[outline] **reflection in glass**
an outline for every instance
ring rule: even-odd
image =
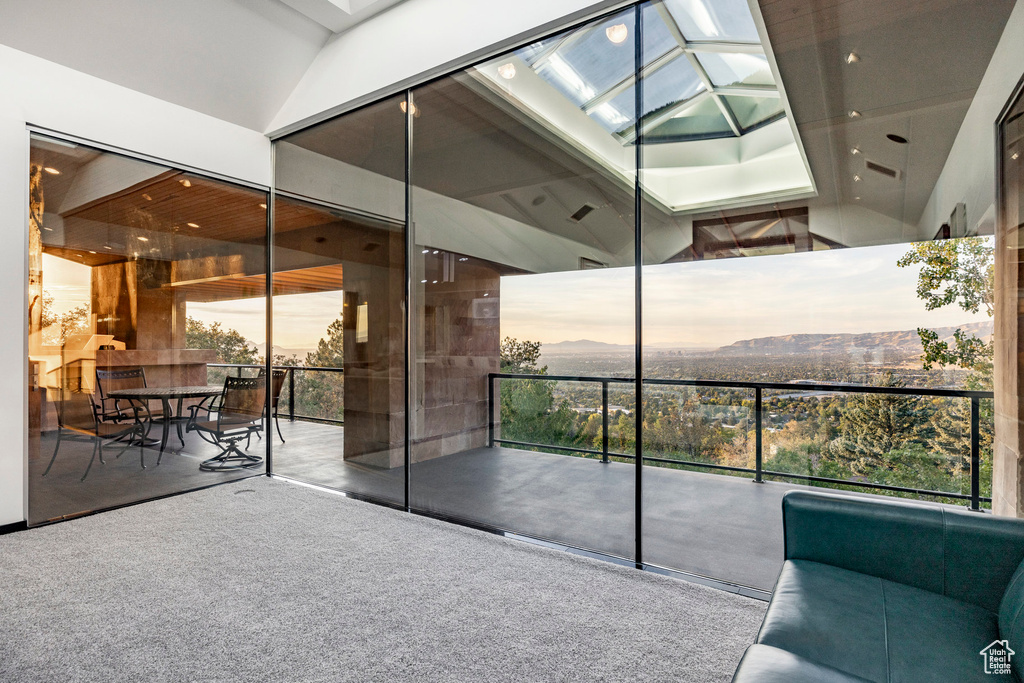
[[[281,404],[288,416],[297,447],[275,449],[275,473],[404,505],[404,320],[405,125],[404,98],[395,97],[312,127],[277,141],[274,258],[274,296],[275,362],[290,374]]]
[[[199,464],[220,454],[224,445],[204,441],[188,419],[199,406],[209,407],[223,393],[224,364],[252,365],[262,362],[257,343],[265,338],[266,193],[40,135],[31,136],[30,200],[29,365],[31,369],[29,483],[29,523],[38,523],[62,516],[114,506],[263,472],[267,432],[258,419],[251,430],[253,438],[239,444],[248,466],[216,473],[200,471]]]
[[[558,72],[551,62],[517,69],[512,79],[497,70],[513,57],[503,56],[416,89],[412,155],[414,250],[412,316],[414,342],[411,507],[626,557],[633,555],[633,495],[635,434],[632,383],[603,390],[601,383],[554,380],[558,342],[579,338],[633,348],[634,169],[632,155],[607,130],[633,122],[633,102],[618,101],[600,126],[578,105],[634,74],[634,13],[630,10],[561,36],[559,54],[573,71]],[[593,135],[607,157],[564,143],[573,131],[548,127],[555,116],[570,117],[582,135]],[[556,320],[594,312],[577,337],[565,337]],[[603,462],[602,405],[608,405],[610,449],[618,454]],[[491,382],[490,375],[500,371],[515,376]]]
[[[764,97],[766,98],[725,96],[724,100],[735,117],[741,128],[748,129],[784,114],[781,102],[778,97]]]

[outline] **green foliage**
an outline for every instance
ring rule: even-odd
[[[307,353],[305,365],[312,367],[333,367],[342,368],[344,363],[343,324],[342,318],[340,316],[327,327],[327,337],[319,339],[316,351]]]
[[[507,440],[567,446],[578,446],[586,441],[587,435],[582,425],[577,424],[576,414],[564,399],[556,404],[554,396],[554,382],[534,379],[502,381],[500,387],[501,438]],[[500,344],[500,369],[506,373],[545,375],[548,367],[536,367],[540,354],[541,342],[523,341],[507,337]]]
[[[218,321],[208,326],[195,318],[187,317],[186,322],[186,348],[193,349],[213,349],[217,351],[217,362],[235,364],[254,364],[260,361],[258,350],[254,347],[250,347],[247,339],[234,329],[224,330]]]
[[[988,239],[975,237],[917,243],[896,263],[900,267],[921,266],[916,289],[917,296],[925,302],[926,311],[954,304],[966,312],[977,313],[983,309],[991,318],[994,304],[994,248]],[[980,384],[991,386],[993,345],[961,330],[955,331],[952,347],[948,342],[938,339],[936,332],[920,327],[917,332],[922,340],[924,369],[929,370],[933,365],[962,367],[971,370],[982,378]]]
[[[500,372],[512,374],[546,374],[547,366],[538,369],[537,365],[540,355],[541,342],[521,341],[507,336],[501,343],[499,352],[500,364]]]

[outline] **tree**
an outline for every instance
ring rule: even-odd
[[[513,374],[547,374],[547,365],[542,368],[536,367],[540,354],[541,343],[532,341],[521,341],[507,336],[500,344],[500,372]]]
[[[233,364],[257,364],[260,358],[255,346],[250,347],[248,340],[235,329],[223,330],[219,321],[207,326],[201,321],[189,316],[186,320],[186,348],[193,349],[213,349],[217,351],[217,362]]]
[[[990,318],[994,311],[994,248],[987,238],[974,237],[918,243],[896,263],[900,267],[921,265],[917,286],[917,296],[925,302],[926,311],[956,303],[965,312],[976,313],[984,310]],[[952,343],[939,339],[935,331],[918,327],[923,349],[923,368],[928,371],[933,365],[961,367],[973,371],[975,385],[991,385],[993,345],[960,329],[955,332]]]
[[[42,298],[42,306],[40,324],[44,334],[44,344],[62,346],[71,335],[84,331],[88,328],[90,315],[90,308],[88,304],[84,304],[59,314],[53,311],[55,300],[53,295],[44,290]]]
[[[343,321],[341,315],[327,327],[327,337],[319,340],[316,351],[307,353],[305,365],[313,367],[335,367],[340,368],[344,366]]]
[[[854,474],[864,474],[873,467],[879,466],[886,455],[915,443],[920,444],[927,435],[923,431],[927,416],[920,406],[920,399],[914,396],[886,393],[865,393],[850,401],[842,412],[841,427],[842,435],[831,444],[830,451],[848,463]],[[876,386],[897,388],[904,386],[904,381],[889,370],[878,379]]]

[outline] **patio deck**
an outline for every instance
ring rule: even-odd
[[[412,465],[411,507],[566,545],[632,559],[634,526],[633,509],[635,471],[633,465],[503,448],[480,448]],[[811,487],[778,482],[754,483],[750,478],[650,467],[644,469],[644,562],[770,591],[783,562],[781,500],[786,491]],[[108,448],[105,466],[95,461],[85,481],[80,481],[92,449],[87,443],[64,444],[49,476],[41,477],[55,444],[55,434],[41,438],[38,457],[30,462],[30,523],[39,523],[59,517],[250,476],[252,471],[217,473],[199,471],[199,462],[217,452],[193,434],[186,435],[186,448],[168,448],[158,468],[156,449],[146,448],[147,469],[141,469],[137,447],[115,459],[115,448]],[[283,444],[274,432],[274,473],[294,479],[402,504],[404,468],[385,470],[342,461],[344,427],[282,420]],[[250,452],[264,453],[263,441],[254,440]]]

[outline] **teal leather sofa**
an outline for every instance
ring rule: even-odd
[[[946,507],[793,490],[783,500],[785,562],[755,643],[747,649],[734,675],[734,683],[888,683],[917,682],[1021,681],[1024,657],[1024,521]],[[992,667],[998,667],[998,650],[1007,646],[1012,674],[988,674],[983,649],[998,640],[992,652]]]

